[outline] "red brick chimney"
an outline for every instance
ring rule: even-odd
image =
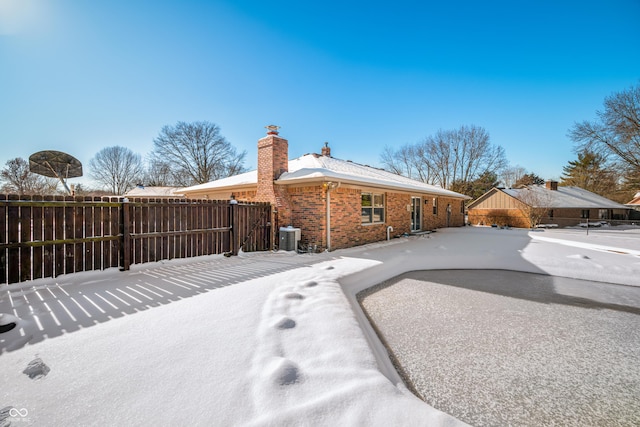
[[[268,189],[273,187],[273,181],[279,178],[281,174],[288,171],[288,141],[278,136],[278,126],[270,125],[265,127],[268,129],[267,136],[261,138],[258,142],[258,198],[262,194],[261,187],[268,192]]]
[[[257,188],[256,201],[271,203],[277,213],[278,223],[277,227],[290,225],[291,215],[291,209],[286,190],[283,186],[275,185],[274,181],[278,179],[284,172],[288,172],[288,141],[278,135],[278,126],[270,125],[266,127],[267,131],[267,135],[258,141],[257,184]]]
[[[558,189],[558,181],[548,180],[545,184],[546,189],[554,191],[557,191]]]
[[[331,157],[331,150],[329,146],[328,147],[328,142],[325,142],[325,144],[323,148],[322,146],[321,154],[322,156]]]

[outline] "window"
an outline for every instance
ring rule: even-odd
[[[604,219],[610,219],[609,210],[607,209],[599,209],[598,215],[599,219],[603,220]]]
[[[361,195],[361,219],[363,224],[379,223],[383,223],[385,219],[384,196],[383,194],[371,193],[362,192]]]
[[[461,201],[460,212],[462,214],[466,213],[465,212],[465,205],[464,201]]]
[[[438,207],[437,198],[434,198],[433,201],[433,214],[436,215],[437,215]]]
[[[585,209],[581,210],[581,218],[584,219],[588,219],[589,217],[589,211],[588,209]]]

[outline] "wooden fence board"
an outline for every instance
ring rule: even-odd
[[[75,211],[74,206],[70,204],[66,204],[64,211],[64,216],[63,239],[68,240],[72,239],[74,235],[74,223]],[[64,246],[65,256],[65,274],[73,273],[75,268],[74,255],[74,245],[69,243]],[[66,197],[64,202],[70,201],[70,197]]]
[[[121,208],[113,207],[109,209],[110,232],[110,236],[117,236],[122,232],[121,227],[120,216],[121,212]],[[108,267],[118,267],[120,264],[120,255],[121,245],[119,240],[112,240],[111,243],[109,252],[110,256]]]
[[[45,203],[43,210],[43,220],[44,224],[43,229],[43,240],[46,242],[51,242],[54,240],[55,222],[55,214],[54,209],[51,205],[46,203],[54,200],[54,196],[44,196],[43,199]],[[43,246],[43,277],[54,277],[55,253],[55,246],[51,243]]]
[[[64,207],[57,207],[54,212],[55,217],[54,222],[54,232],[53,241],[60,241],[64,240],[64,222],[65,218]],[[54,252],[55,261],[54,278],[65,273],[65,245],[59,243],[55,245]],[[60,196],[55,196],[56,201],[64,200],[64,197]]]
[[[105,236],[103,229],[103,212],[104,208],[99,206],[93,206],[93,236]],[[95,241],[92,246],[93,256],[93,269],[98,270],[106,268],[103,264],[103,250],[105,242],[103,241]],[[91,200],[95,202],[101,200],[101,198],[96,197]]]
[[[94,221],[93,217],[94,213],[94,208],[88,204],[85,203],[84,214],[84,237],[96,237],[94,231]],[[84,270],[91,271],[95,269],[93,264],[94,260],[94,242],[86,242],[83,253],[84,263]],[[93,201],[91,197],[87,197],[82,200],[85,202],[89,202]]]
[[[85,206],[81,203],[84,198],[82,197],[76,197],[74,205],[74,224],[73,239],[81,239],[84,237],[85,219]],[[79,272],[84,271],[84,248],[85,244],[82,242],[74,244],[74,271]]]
[[[148,199],[142,199],[141,214],[141,232],[144,236],[149,234],[149,223],[150,219],[149,217],[150,211],[149,213],[150,208]],[[150,237],[142,237],[142,254],[141,263],[145,263],[149,262],[149,257]]]
[[[19,225],[20,229],[19,234],[19,242],[27,242],[31,241],[31,233],[32,229],[31,218],[31,206],[24,204],[19,207]],[[20,256],[19,254],[20,264],[20,281],[32,280],[31,271],[31,248],[27,246],[20,247]],[[27,202],[31,200],[31,196],[21,196],[21,198]]]
[[[8,233],[8,243],[19,243],[19,207],[14,205],[9,205],[7,214],[8,224],[7,235]],[[8,276],[9,283],[19,282],[20,278],[20,262],[19,257],[20,255],[18,247],[10,247],[8,251]],[[9,195],[9,200],[17,200],[20,198],[16,195]]]
[[[33,241],[43,241],[43,207],[40,205],[34,205],[32,208],[32,235],[31,237]],[[43,246],[37,246],[32,248],[32,278],[37,279],[43,277]],[[31,199],[35,202],[39,202],[43,200],[43,196],[36,195]]]

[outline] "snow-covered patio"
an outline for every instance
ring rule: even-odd
[[[15,315],[19,327],[0,336],[0,423],[15,425],[175,425],[457,425],[462,423],[428,406],[406,390],[354,297],[361,290],[408,271],[435,269],[505,269],[640,286],[640,229],[584,231],[576,230],[527,231],[468,227],[316,255],[270,254],[246,254],[237,258],[210,257],[137,266],[129,272],[110,271],[85,273],[0,288],[0,310],[6,320]]]

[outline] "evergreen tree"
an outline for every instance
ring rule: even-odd
[[[464,181],[458,180],[453,183],[451,187],[452,190],[469,196],[475,199],[479,197],[494,187],[498,186],[499,184],[498,178],[496,173],[489,171],[485,171],[476,179],[470,182],[465,183]]]
[[[617,190],[618,184],[617,174],[610,168],[608,168],[605,157],[601,154],[586,150],[582,150],[578,155],[577,160],[569,161],[567,166],[563,167],[563,175],[561,178],[561,185],[568,186],[575,186],[606,197]]]
[[[524,175],[519,179],[518,179],[513,187],[518,188],[523,186],[534,185],[541,185],[545,183],[544,179],[532,172]]]

